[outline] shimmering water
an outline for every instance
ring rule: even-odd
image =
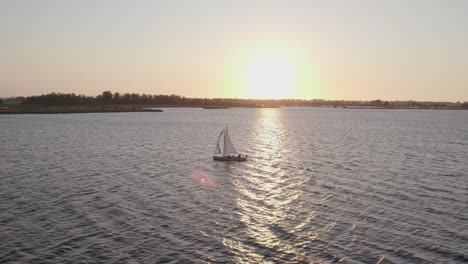
[[[129,113],[50,115],[22,115],[0,116],[0,262],[37,263],[132,263],[196,262],[261,263],[460,263],[468,261],[468,112],[457,111],[405,110],[366,110],[283,108],[279,109],[230,109],[226,110],[166,109],[164,113]],[[231,137],[237,149],[249,156],[248,162],[213,162],[212,155],[218,134],[225,125],[229,125]]]

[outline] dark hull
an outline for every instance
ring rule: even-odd
[[[235,156],[231,157],[223,156],[213,156],[213,159],[216,161],[239,161],[237,162],[245,161],[247,160],[247,156],[239,156],[241,157]]]

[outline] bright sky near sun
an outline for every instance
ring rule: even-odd
[[[176,94],[189,97],[274,98],[369,100],[375,99],[400,100],[468,101],[468,0],[404,0],[384,1],[377,0],[345,1],[292,0],[286,1],[264,0],[235,0],[231,1],[211,0],[124,1],[112,0],[40,0],[0,0],[0,96],[24,96],[55,92],[95,95],[104,91],[158,94]]]

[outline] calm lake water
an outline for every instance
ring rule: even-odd
[[[275,109],[237,109],[215,110],[189,109],[165,109],[163,113],[125,113],[50,115],[0,115],[0,263],[202,263],[218,262],[239,263],[467,263],[468,256],[468,111],[406,110],[363,110],[296,108]],[[250,156],[247,162],[214,162],[212,156],[218,135],[227,123],[235,148]]]

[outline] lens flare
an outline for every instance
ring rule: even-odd
[[[193,169],[192,172],[192,177],[199,185],[207,187],[212,188],[216,187],[216,182],[206,173],[205,172],[198,169]]]

